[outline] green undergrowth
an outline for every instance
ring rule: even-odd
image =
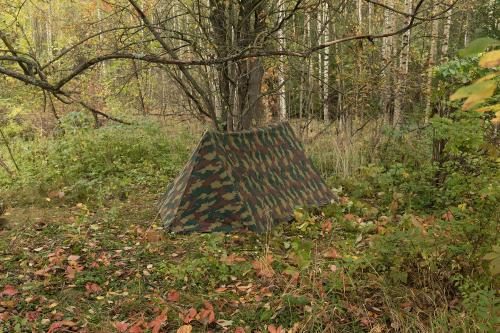
[[[20,170],[13,179],[3,172],[0,176],[0,188],[9,188],[9,192],[4,192],[4,196],[14,194],[16,200],[36,200],[41,196],[59,200],[63,197],[74,202],[85,201],[95,204],[118,197],[124,198],[137,188],[146,186],[154,190],[159,190],[178,172],[189,155],[194,138],[184,132],[172,134],[161,129],[157,124],[149,123],[127,126],[108,126],[98,129],[83,126],[81,122],[72,122],[65,126],[65,132],[58,132],[52,137],[45,137],[30,141],[17,140],[12,142],[13,155]]]

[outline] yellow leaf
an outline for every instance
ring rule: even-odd
[[[473,83],[469,85],[458,89],[455,93],[450,96],[451,101],[457,100],[476,95],[485,95],[485,93],[492,95],[496,87],[496,83],[493,81],[487,80],[489,81],[478,81]]]
[[[486,81],[478,81],[470,85],[461,88],[457,90],[454,94],[450,96],[450,100],[454,101],[460,99],[467,98],[462,107],[463,110],[467,110],[478,104],[483,102],[487,99],[493,95],[496,89],[496,82],[491,80]]]
[[[476,112],[482,112],[480,113],[487,112],[491,112],[489,111],[496,112],[500,111],[500,104],[493,104],[495,105],[490,105],[482,107],[475,109]]]
[[[500,71],[499,71],[486,75],[483,77],[477,80],[476,82],[478,82],[490,80],[500,75]]]
[[[294,216],[295,220],[300,221],[304,218],[304,214],[300,211],[299,210],[295,210],[294,212]]]
[[[191,333],[192,331],[192,326],[190,325],[184,325],[182,326],[177,329],[177,333]]]
[[[497,113],[496,111],[496,114],[495,118],[492,119],[492,123],[497,126],[500,125],[500,111],[498,111]]]
[[[487,68],[491,68],[495,67],[500,66],[500,50],[495,50],[487,53],[483,55],[479,61],[479,65],[482,67]]]

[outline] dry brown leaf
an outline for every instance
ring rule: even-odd
[[[447,212],[442,215],[442,219],[446,221],[450,221],[454,220],[454,216],[450,210],[447,211]]]
[[[285,331],[282,326],[280,326],[276,328],[276,326],[274,325],[268,325],[268,332],[271,333],[285,333]]]
[[[331,220],[327,220],[322,223],[321,228],[324,233],[328,233],[332,230],[333,226],[333,225]]]
[[[179,313],[179,318],[186,324],[190,323],[195,318],[197,314],[197,310],[194,308],[192,307],[184,313]]]
[[[62,320],[64,321],[60,321],[52,323],[49,328],[47,332],[48,333],[52,333],[58,331],[64,327],[72,327],[76,326],[76,323],[72,321],[66,320]]]
[[[257,273],[258,276],[266,277],[268,278],[272,278],[275,274],[274,270],[271,265],[273,261],[273,259],[272,255],[266,255],[266,256],[256,260],[252,262],[252,264]]]
[[[206,301],[203,302],[204,309],[200,311],[196,317],[196,319],[205,325],[215,322],[215,314],[213,306],[210,302]]]
[[[170,290],[167,296],[167,300],[173,302],[178,302],[180,299],[180,293],[175,290]]]
[[[159,333],[160,329],[163,324],[167,319],[167,309],[164,309],[161,314],[148,324],[148,328],[151,328],[151,332],[154,333]]]
[[[146,326],[144,321],[145,320],[141,318],[136,322],[134,324],[129,330],[129,333],[140,333],[144,332],[145,326]]]
[[[99,285],[95,283],[90,283],[90,282],[85,285],[86,292],[89,294],[98,293],[102,291],[102,289]]]
[[[225,258],[221,260],[224,263],[228,265],[233,265],[233,264],[241,262],[245,262],[246,260],[245,258],[236,256],[236,255],[237,254],[233,253],[231,254]]]
[[[8,284],[4,286],[4,290],[1,292],[0,293],[0,297],[3,296],[13,296],[17,294],[19,294],[18,293],[17,289],[13,286]]]
[[[147,230],[144,235],[145,239],[149,242],[159,242],[164,240],[165,238],[165,236],[163,232],[162,231],[154,230]]]
[[[129,324],[125,322],[121,321],[123,322],[115,322],[114,325],[116,329],[120,332],[125,332],[128,328]]]
[[[323,257],[331,259],[337,259],[342,258],[342,257],[335,248],[333,248],[328,250],[323,253]]]

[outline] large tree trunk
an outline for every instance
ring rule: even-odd
[[[228,51],[232,45],[232,34],[231,36],[232,27],[229,20],[229,16],[231,13],[231,7],[224,2],[222,2],[215,0],[210,0],[209,4],[211,9],[209,20],[212,28],[212,33],[217,47],[218,57],[224,57],[228,55]],[[233,112],[233,108],[231,94],[230,75],[229,73],[230,63],[225,63],[223,64],[217,65],[218,91],[221,109],[219,112],[220,116],[219,120],[222,124],[221,129],[225,131],[229,127],[231,131],[233,118],[229,115]]]
[[[264,70],[261,59],[245,59],[238,62],[238,75],[240,84],[238,86],[239,117],[238,130],[247,129],[254,125],[259,125],[264,117],[261,99],[261,87],[263,78]],[[266,14],[265,9],[266,1],[244,1],[240,3],[239,18],[238,26],[240,29],[238,32],[238,45],[240,49],[244,49],[252,45],[258,44],[261,33],[265,30],[265,26]]]

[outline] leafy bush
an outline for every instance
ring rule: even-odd
[[[493,319],[499,303],[498,296],[494,291],[498,287],[495,249],[498,249],[500,188],[498,150],[494,126],[491,121],[494,115],[490,112],[461,111],[459,103],[448,101],[448,96],[461,86],[469,83],[489,72],[477,66],[477,58],[455,60],[436,69],[435,76],[439,83],[433,99],[441,110],[424,128],[386,132],[385,143],[377,154],[379,163],[361,168],[357,175],[344,183],[346,190],[359,199],[383,208],[376,223],[384,227],[372,236],[366,269],[373,268],[394,285],[401,284],[428,290],[440,290],[450,301],[455,298],[463,300],[458,310],[467,315],[467,322],[451,323],[453,327],[473,327],[479,331],[493,331],[497,322]],[[499,93],[488,99],[487,103],[498,101]]]

